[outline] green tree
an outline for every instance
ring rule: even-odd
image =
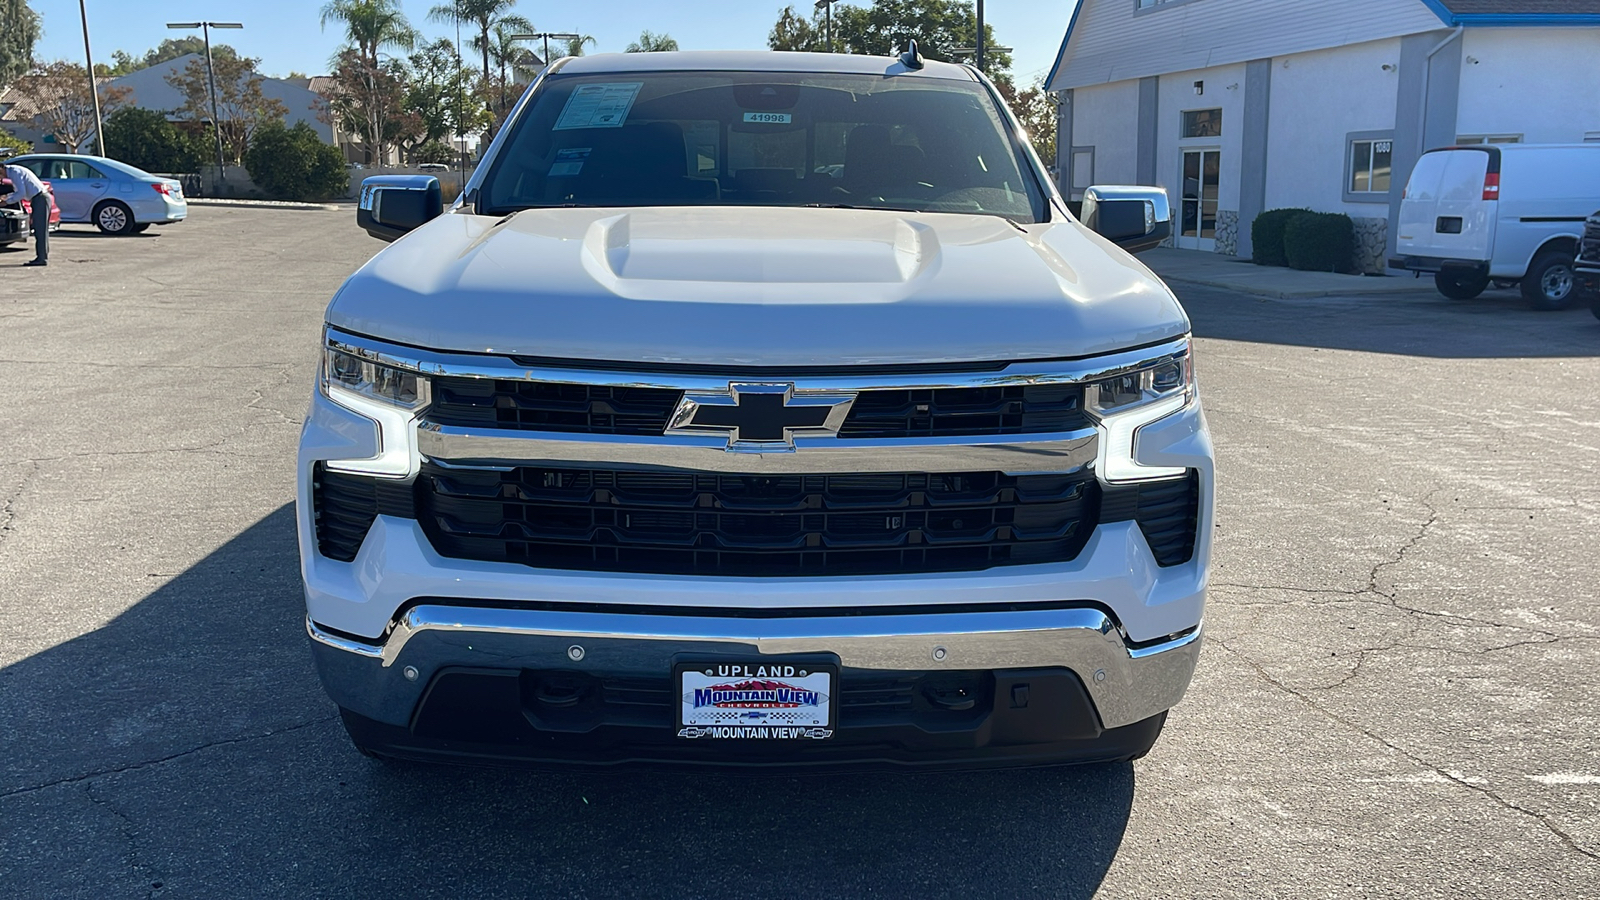
[[[412,150],[409,156],[410,163],[453,163],[456,159],[456,151],[447,143],[437,140],[433,140],[422,143]]]
[[[375,66],[368,63],[355,48],[348,48],[340,54],[332,76],[337,87],[329,102],[330,111],[339,127],[358,136],[368,150],[375,154],[370,161],[383,165],[386,161],[385,150],[389,145],[412,143],[422,127],[420,117],[409,114],[404,107],[406,70],[398,60],[383,59]]]
[[[64,61],[42,64],[36,70],[17,80],[12,89],[13,97],[38,111],[32,124],[55,137],[57,143],[73,154],[96,132],[97,124],[94,97],[91,93],[87,73],[83,66]],[[102,84],[97,87],[102,113],[108,115],[124,102],[130,92],[127,88],[117,88]]]
[[[508,16],[497,22],[490,37],[489,54],[497,68],[498,80],[496,84],[498,94],[494,108],[496,122],[502,121],[508,110],[507,89],[516,68],[530,68],[535,64],[536,56],[531,49],[514,39],[514,35],[530,33],[533,27],[531,23],[519,16]],[[477,38],[473,38],[474,49],[477,49]]]
[[[0,0],[0,87],[6,86],[14,79],[28,71],[32,63],[34,46],[42,34],[39,15],[31,9],[25,0]]]
[[[163,40],[157,47],[147,51],[142,58],[136,61],[128,57],[131,65],[130,71],[153,66],[193,53],[203,57],[206,52],[205,40],[200,36],[186,36],[181,38]],[[238,59],[238,53],[228,44],[215,43],[211,48],[213,59]],[[114,58],[121,62],[117,54],[113,54]]]
[[[511,12],[518,0],[454,0],[449,3],[442,3],[433,7],[429,14],[434,21],[453,23],[470,23],[478,29],[478,34],[472,40],[472,46],[482,54],[482,76],[485,83],[490,81],[490,49],[492,42],[491,34],[497,24],[504,23],[514,31],[531,32],[534,28],[530,21]]]
[[[217,59],[213,62],[218,122],[214,125],[221,134],[225,159],[234,162],[241,161],[256,131],[270,122],[281,122],[289,110],[282,101],[266,96],[261,89],[265,79],[254,70],[260,60],[249,58]],[[182,71],[169,75],[165,80],[185,96],[185,103],[177,112],[197,124],[210,119],[212,114],[207,67],[204,58],[191,59]]]
[[[671,52],[680,50],[678,42],[667,33],[655,34],[645,29],[637,41],[629,44],[625,51],[630,53],[647,52]]]
[[[420,142],[444,142],[453,136],[475,131],[486,125],[488,115],[479,96],[472,91],[453,43],[445,38],[419,47],[410,57],[411,72],[402,102],[402,109],[419,117]]]
[[[375,68],[379,66],[381,50],[390,47],[410,51],[415,47],[418,36],[401,10],[398,0],[330,0],[320,10],[320,25],[325,30],[329,21],[344,22],[346,40],[368,66]]]
[[[0,150],[10,151],[10,154],[17,154],[29,152],[33,149],[31,143],[22,140],[0,127]]]
[[[835,5],[832,26],[834,48],[837,52],[889,56],[903,49],[911,39],[915,39],[924,58],[952,61],[969,56],[953,51],[974,46],[977,32],[973,6],[964,0],[875,0],[868,6]],[[783,10],[769,37],[769,47],[776,50],[822,50],[824,27],[820,13],[807,20],[790,6]],[[1008,52],[985,53],[984,70],[992,79],[1009,87],[1012,60]],[[986,48],[997,46],[992,25],[985,23]]]
[[[258,131],[245,158],[245,165],[256,185],[274,198],[294,200],[328,199],[348,190],[349,180],[343,157],[336,148],[328,144],[304,121],[288,129],[279,121],[264,126]]]
[[[1028,135],[1034,148],[1045,165],[1054,165],[1056,158],[1057,108],[1053,98],[1046,89],[1041,76],[1030,88],[1016,93],[1015,97],[1008,100],[1013,112]]]
[[[566,40],[560,44],[563,56],[580,57],[585,55],[585,48],[595,46],[596,40],[592,35],[581,35],[575,38]]]
[[[125,107],[108,116],[105,123],[106,155],[151,172],[170,173],[194,172],[204,159],[207,145],[177,128],[161,113],[137,107]]]

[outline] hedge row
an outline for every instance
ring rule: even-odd
[[[1304,209],[1276,209],[1263,212],[1252,223],[1252,261],[1259,265],[1286,266],[1299,270],[1340,272],[1350,270],[1355,248],[1354,225],[1349,216],[1341,213],[1319,213]]]

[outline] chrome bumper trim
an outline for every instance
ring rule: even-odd
[[[458,466],[528,465],[542,463],[569,466],[599,465],[689,469],[696,471],[744,474],[788,474],[1001,471],[1009,474],[1074,472],[1095,461],[1099,431],[1093,427],[1058,434],[948,438],[884,439],[796,438],[794,451],[759,453],[729,451],[726,436],[675,435],[621,438],[599,435],[483,430],[418,422],[417,443],[420,456]]]
[[[617,673],[670,671],[673,660],[685,652],[744,657],[813,653],[835,653],[846,668],[892,671],[920,671],[1068,667],[1082,678],[1107,728],[1131,724],[1171,708],[1182,698],[1194,670],[1201,643],[1200,628],[1166,642],[1129,650],[1115,622],[1096,608],[763,619],[421,605],[407,611],[382,644],[366,644],[329,633],[307,618],[307,631],[315,643],[344,653],[322,656],[322,679],[337,703],[382,721],[404,724],[434,672],[446,666],[585,669]]]

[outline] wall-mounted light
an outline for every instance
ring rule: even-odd
[[[1381,66],[1382,70],[1387,72],[1396,70],[1396,66],[1386,63]]]
[[[1204,80],[1193,82],[1194,91],[1196,95],[1204,95]]]
[[[1469,55],[1465,59],[1466,62],[1470,64],[1476,65],[1480,63],[1480,60],[1475,57]]]

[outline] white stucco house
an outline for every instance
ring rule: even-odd
[[[1250,255],[1250,223],[1263,210],[1292,206],[1346,213],[1356,220],[1363,268],[1380,272],[1393,241],[1386,224],[1395,217],[1410,170],[1424,149],[1468,142],[1600,142],[1600,0],[1296,0],[1080,0],[1047,83],[1062,99],[1058,152],[1063,188],[1075,200],[1089,184],[1138,183],[1166,186],[1172,198],[1176,246],[1242,256]]]

